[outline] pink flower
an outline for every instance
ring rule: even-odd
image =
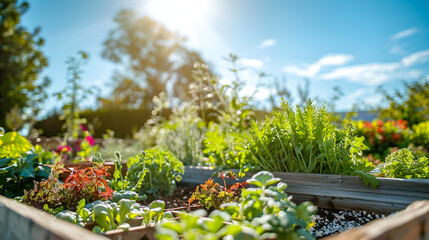
[[[88,140],[88,142],[90,146],[94,146],[95,145],[94,140],[94,138],[93,137],[88,135],[89,136],[85,136],[87,137],[85,138],[87,142]]]
[[[70,146],[64,145],[60,145],[59,147],[58,145],[57,152],[70,152],[71,150]]]
[[[82,131],[87,132],[88,132],[88,129],[84,126],[86,125],[81,124],[80,127]]]

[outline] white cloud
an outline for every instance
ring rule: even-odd
[[[301,67],[293,65],[286,66],[283,70],[284,72],[293,74],[298,76],[307,77],[313,77],[317,75],[323,67],[330,66],[336,66],[343,65],[347,63],[354,58],[350,55],[346,54],[328,54],[330,55],[326,55],[313,64],[307,64]]]
[[[396,71],[401,68],[401,63],[373,63],[357,65],[342,67],[335,69],[332,72],[326,73],[320,76],[321,79],[329,80],[338,79],[345,79],[354,82],[358,82],[363,83],[369,85],[376,85],[386,81],[390,79],[392,74]]]
[[[420,70],[412,69],[409,67],[428,62],[429,58],[429,49],[414,53],[403,58],[399,62],[381,63],[374,63],[354,65],[337,68],[330,72],[319,75],[320,79],[328,80],[343,79],[348,81],[361,83],[367,85],[376,85],[392,80],[415,78],[420,77],[422,73]]]
[[[394,45],[394,46],[390,48],[389,52],[392,54],[404,55],[405,53],[405,51],[402,47],[398,45]]]
[[[408,37],[413,35],[418,32],[418,29],[416,28],[410,28],[394,34],[390,36],[390,39],[393,41]]]
[[[243,58],[238,60],[238,64],[241,66],[246,67],[261,68],[263,66],[263,62],[262,61],[258,59],[253,59]]]
[[[402,63],[406,66],[410,66],[421,63],[424,63],[428,61],[429,53],[429,49],[421,51],[412,54],[401,59]]]
[[[276,43],[277,43],[275,39],[271,38],[270,38],[268,39],[267,39],[261,42],[259,46],[259,48],[264,48],[276,45]]]

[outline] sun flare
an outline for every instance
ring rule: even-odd
[[[180,32],[186,33],[190,33],[203,24],[207,20],[208,16],[211,12],[213,7],[213,0],[149,0],[145,6],[145,9],[148,14],[165,25],[172,30],[176,30]]]

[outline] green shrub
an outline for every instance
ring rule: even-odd
[[[377,185],[375,177],[366,173],[373,169],[370,163],[364,160],[359,159],[357,155],[361,155],[361,151],[368,149],[363,143],[364,137],[356,137],[353,133],[353,129],[352,125],[347,125],[342,129],[338,129],[330,120],[330,115],[324,106],[319,108],[309,99],[302,110],[298,105],[295,112],[288,103],[283,101],[281,110],[273,112],[273,115],[260,124],[253,121],[243,148],[247,153],[247,158],[245,162],[250,163],[254,169],[259,170],[290,172],[335,174],[352,175],[360,176],[366,184],[370,183],[373,188]]]
[[[412,126],[413,132],[411,136],[409,137],[412,144],[417,147],[417,146],[421,146],[428,151],[429,151],[429,121],[426,121]]]
[[[129,158],[127,164],[128,170],[126,178],[132,186],[139,185],[136,188],[139,194],[144,194],[155,197],[158,196],[170,195],[172,194],[177,182],[181,181],[181,176],[184,172],[183,163],[176,158],[171,152],[157,148],[153,148],[145,150],[144,158],[139,155]]]
[[[426,157],[417,157],[408,149],[401,149],[396,151],[389,155],[386,159],[385,167],[384,171],[387,177],[398,178],[405,178],[409,179],[412,178],[416,178],[429,179],[429,159]]]

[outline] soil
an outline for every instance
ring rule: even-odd
[[[160,197],[156,198],[158,200],[163,200],[165,203],[165,209],[172,210],[172,209],[177,210],[183,210],[190,211],[191,209],[189,206],[188,201],[195,189],[195,187],[182,186],[178,186],[178,188],[176,188],[171,196]],[[152,199],[148,198],[143,204],[144,205],[149,205],[154,199]],[[193,209],[197,206],[192,206]],[[176,208],[181,208],[179,209]]]

